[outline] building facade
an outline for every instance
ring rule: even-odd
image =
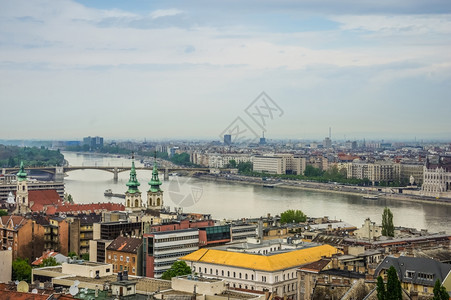
[[[143,240],[139,238],[129,238],[120,236],[110,243],[106,250],[106,264],[112,264],[113,268],[113,272],[117,273],[118,272],[127,271],[131,275],[142,276],[142,246]]]
[[[199,230],[196,228],[190,228],[190,229],[156,232],[144,234],[143,241],[143,274],[148,277],[153,278],[161,278],[162,274],[171,267],[173,263],[181,257],[193,252],[199,249]]]

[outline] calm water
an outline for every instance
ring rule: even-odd
[[[403,201],[383,200],[366,200],[361,197],[357,196],[277,188],[271,189],[249,185],[234,183],[225,183],[206,181],[181,177],[170,177],[170,181],[163,181],[164,203],[172,208],[182,206],[185,212],[210,213],[214,219],[226,219],[248,217],[258,217],[269,213],[273,215],[278,214],[288,209],[300,209],[309,216],[319,217],[324,216],[339,219],[360,227],[365,218],[369,217],[377,223],[381,223],[381,215],[384,207],[389,206],[394,215],[394,225],[427,229],[432,232],[443,231],[451,232],[451,206],[439,204],[427,204]],[[102,202],[109,201],[121,203],[124,199],[103,197],[104,189],[111,189],[116,193],[124,193],[127,189],[125,185],[128,180],[129,172],[120,173],[118,181],[114,182],[112,173],[94,170],[71,171],[65,179],[66,187],[66,192],[72,194],[76,202],[83,203]],[[70,165],[79,166],[131,166],[131,159],[65,152],[64,154]],[[141,184],[140,189],[145,199],[145,193],[149,188],[148,182],[151,177],[151,171],[137,170],[137,177]],[[138,161],[135,166],[143,166]],[[159,179],[163,180],[162,173]],[[193,198],[188,197],[193,194]]]

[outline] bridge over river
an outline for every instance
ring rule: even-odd
[[[122,172],[129,171],[132,167],[116,166],[66,166],[62,167],[58,166],[54,166],[50,167],[29,167],[24,170],[28,171],[34,170],[49,173],[53,175],[55,181],[63,181],[65,173],[78,170],[97,170],[109,172],[113,174],[114,180],[118,180],[118,174]],[[160,173],[164,173],[164,179],[167,180],[170,173],[181,172],[187,173],[188,176],[191,176],[196,173],[209,173],[211,168],[186,168],[180,167],[178,168],[160,168],[159,171]],[[2,168],[2,175],[11,174],[18,172],[19,168]],[[136,170],[152,170],[154,167],[135,167]]]

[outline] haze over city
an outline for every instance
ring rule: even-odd
[[[0,1],[0,94],[3,126],[0,135],[4,139],[73,139],[91,134],[114,138],[193,138],[216,139],[236,117],[245,115],[244,110],[263,90],[283,109],[283,115],[268,124],[266,134],[269,138],[318,139],[328,135],[328,128],[332,126],[332,137],[336,139],[390,138],[395,139],[446,139],[450,137],[449,117],[451,112],[449,103],[451,72],[450,60],[451,4],[447,1],[401,1],[391,2],[369,1],[224,1]]]

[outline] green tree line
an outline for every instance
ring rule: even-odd
[[[39,147],[26,147],[10,146],[0,145],[0,167],[19,167],[21,160],[26,167],[39,166],[53,166],[60,165],[60,166],[64,164],[64,155],[58,150],[50,150],[43,146]]]
[[[276,174],[262,173],[253,171],[252,162],[240,163],[236,164],[236,162],[231,160],[228,166],[238,168],[239,174],[248,176],[257,177],[266,177],[283,179],[290,180],[307,180],[319,182],[336,182],[341,184],[364,185],[371,185],[369,179],[365,179],[347,178],[345,170],[339,170],[335,165],[326,171],[321,170],[310,165],[307,165],[303,175],[291,174]]]

